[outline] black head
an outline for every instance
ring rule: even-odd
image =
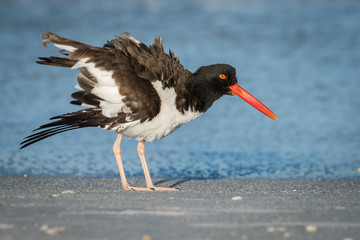
[[[200,67],[187,81],[186,84],[186,90],[185,97],[186,101],[185,108],[190,107],[195,110],[202,112],[205,112],[213,103],[215,101],[225,94],[232,94],[229,87],[237,83],[236,72],[235,68],[227,64],[216,64],[212,65]]]
[[[207,87],[207,91],[211,91],[218,94],[218,98],[225,94],[231,94],[229,87],[237,83],[236,72],[235,68],[227,64],[212,64],[214,65],[204,66],[199,68],[193,75],[193,81],[197,80],[203,82],[201,83],[206,83]]]
[[[188,93],[187,96],[188,101],[187,102],[193,109],[204,112],[212,105],[215,100],[226,94],[231,95],[236,95],[240,97],[252,106],[276,121],[277,117],[267,107],[237,84],[236,71],[233,67],[227,64],[215,64],[212,65],[201,67],[189,78],[186,85]]]

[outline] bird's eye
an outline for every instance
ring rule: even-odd
[[[226,79],[227,78],[225,74],[220,74],[218,75],[220,79]]]

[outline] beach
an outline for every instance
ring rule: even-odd
[[[154,179],[155,185],[176,187],[182,190],[175,192],[130,192],[121,190],[120,180],[116,178],[74,178],[52,177],[0,177],[0,239],[86,239],[90,240],[111,239],[136,239],[140,240],[161,239],[300,239],[356,240],[360,234],[360,180],[282,180],[246,179]],[[135,186],[144,185],[143,179],[133,178],[129,182]]]

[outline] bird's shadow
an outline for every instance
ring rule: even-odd
[[[195,180],[192,178],[185,178],[187,179],[182,179],[169,186],[171,188],[177,187],[178,186],[188,181]],[[161,179],[163,180],[159,180],[155,182],[154,181],[154,185],[156,185],[171,181],[175,180],[173,179]]]

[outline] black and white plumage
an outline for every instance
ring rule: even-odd
[[[59,133],[85,127],[97,127],[118,132],[118,136],[114,146],[114,151],[118,164],[123,188],[127,190],[174,190],[167,188],[158,188],[153,186],[146,164],[144,146],[145,141],[151,142],[155,139],[161,139],[175,130],[183,124],[196,118],[205,112],[215,101],[225,94],[236,94],[267,115],[275,120],[276,116],[257,100],[237,85],[236,73],[234,68],[226,64],[218,64],[200,67],[194,74],[185,69],[171,51],[167,54],[162,43],[162,38],[156,37],[153,45],[147,46],[128,33],[124,33],[119,37],[108,42],[102,48],[67,39],[47,31],[42,34],[42,44],[46,49],[48,41],[53,43],[65,57],[41,57],[37,63],[47,65],[79,69],[77,91],[71,95],[75,100],[70,102],[87,108],[78,111],[54,117],[53,121],[38,128],[35,133],[27,137],[22,144],[22,148]],[[133,188],[127,183],[121,160],[120,145],[122,135],[139,140],[138,151],[144,170],[147,188]]]

